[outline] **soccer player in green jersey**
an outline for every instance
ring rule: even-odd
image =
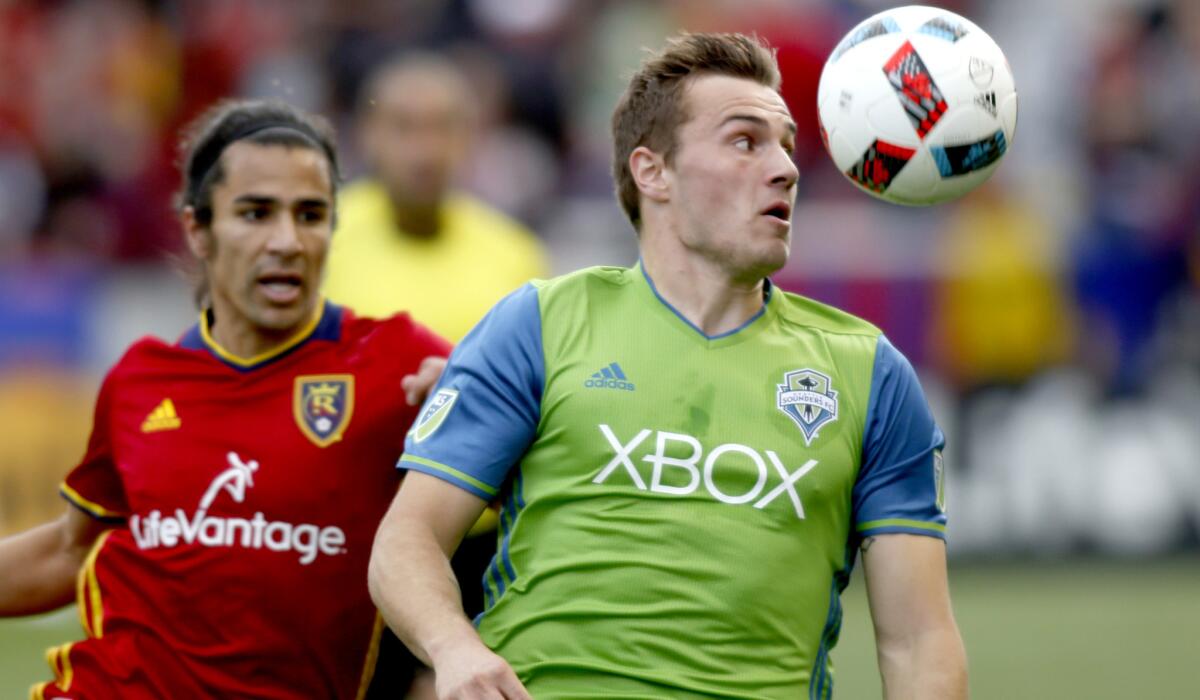
[[[641,260],[632,268],[594,268],[526,286],[501,301],[461,344],[410,433],[400,465],[409,473],[377,535],[369,576],[373,595],[390,625],[436,672],[439,698],[830,698],[834,681],[829,655],[841,628],[840,594],[861,549],[887,699],[966,698],[965,654],[948,602],[940,451],[944,443],[910,365],[874,326],[844,313],[774,288],[767,277],[787,261],[797,170],[791,157],[796,127],[778,91],[780,79],[772,51],[742,35],[692,34],[674,38],[634,76],[613,117],[618,197],[639,235]],[[499,550],[484,581],[487,608],[473,623],[462,614],[448,558],[489,499],[502,501]]]

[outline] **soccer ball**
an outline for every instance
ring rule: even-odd
[[[824,66],[818,89],[818,111],[823,141],[836,166],[858,187],[879,198],[904,205],[929,205],[959,197],[987,180],[1011,144],[1017,117],[1017,96],[1010,66],[996,43],[976,25],[953,13],[933,7],[909,6],[883,11],[860,23],[841,40]]]

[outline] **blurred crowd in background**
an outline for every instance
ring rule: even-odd
[[[1199,546],[1200,526],[1200,4],[1189,0],[947,0],[937,3],[982,25],[1007,52],[1020,94],[1019,125],[1012,147],[991,183],[958,202],[926,210],[876,203],[847,183],[822,151],[816,122],[815,91],[826,55],[851,26],[893,3],[863,0],[0,0],[0,533],[41,521],[55,508],[54,485],[82,453],[98,379],[130,340],[149,331],[172,339],[194,321],[186,285],[174,270],[182,245],[172,206],[177,130],[211,103],[226,96],[276,96],[329,117],[339,129],[346,178],[353,179],[365,168],[354,137],[359,88],[370,69],[404,49],[436,50],[464,70],[475,96],[476,128],[456,183],[529,225],[546,244],[555,273],[593,264],[631,264],[636,257],[635,237],[612,197],[608,120],[619,93],[644,52],[678,29],[756,32],[778,48],[786,99],[799,126],[800,181],[792,261],[775,279],[782,286],[856,313],[879,325],[917,367],[949,440],[951,551],[958,556],[1090,553],[1146,555]]]

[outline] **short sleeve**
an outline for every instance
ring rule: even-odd
[[[92,430],[83,459],[67,476],[60,487],[60,493],[69,503],[95,518],[106,521],[121,521],[127,516],[128,508],[122,482],[113,457],[110,412],[112,389],[114,383],[113,374],[109,374],[101,388],[95,407]]]
[[[430,474],[454,484],[488,501],[496,496],[511,467],[519,461],[535,437],[540,415],[540,405],[544,382],[544,363],[537,289],[528,283],[500,301],[455,349],[440,380],[408,434],[399,468]]]
[[[864,437],[862,464],[853,492],[854,524],[859,537],[893,533],[916,534],[944,538],[946,522],[943,498],[943,476],[941,452],[944,446],[944,437],[934,420],[914,370],[908,360],[882,335],[877,344]]]

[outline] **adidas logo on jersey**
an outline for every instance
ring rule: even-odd
[[[167,430],[178,429],[181,425],[181,421],[170,398],[165,398],[145,419],[141,426],[141,432],[146,433]]]
[[[586,388],[609,388],[630,391],[635,391],[635,385],[627,379],[627,377],[617,362],[613,362],[596,372],[583,383]]]

